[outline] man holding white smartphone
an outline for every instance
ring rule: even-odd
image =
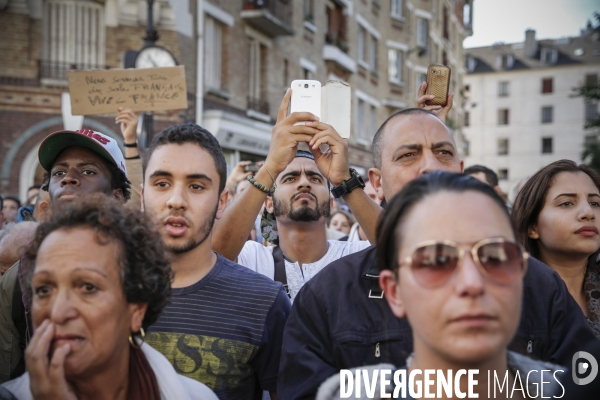
[[[371,242],[375,242],[376,221],[382,210],[362,189],[364,184],[356,172],[349,168],[347,141],[340,136],[333,127],[319,121],[316,116],[308,112],[296,112],[286,115],[292,91],[288,89],[279,110],[277,122],[273,129],[271,144],[268,155],[263,166],[250,180],[254,187],[245,191],[228,206],[222,218],[215,225],[213,249],[226,257],[274,279],[288,283],[288,294],[292,300],[303,284],[332,261],[367,247],[369,242],[350,242],[328,241],[326,237],[326,224],[332,200],[330,192],[346,201]],[[268,212],[273,214],[276,225],[278,246],[263,246],[255,242],[245,242],[263,203]],[[298,152],[299,143],[307,143],[311,152]],[[283,267],[283,279],[277,276],[278,264]],[[321,151],[319,146],[326,144],[330,147],[325,151]],[[303,120],[304,125],[295,125]]]

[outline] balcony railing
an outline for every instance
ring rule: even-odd
[[[326,33],[325,38],[325,43],[328,44],[333,45],[337,47],[345,53],[348,53],[349,48],[349,44],[345,41],[328,33]]]
[[[243,0],[241,17],[254,27],[274,37],[278,36],[293,35],[294,31],[292,27],[292,11],[293,9],[292,0]]]
[[[46,79],[60,81],[67,81],[67,72],[70,70],[82,70],[103,69],[107,69],[110,67],[103,65],[101,65],[82,63],[65,62],[45,60],[40,60],[40,79]]]
[[[247,98],[247,109],[255,111],[265,115],[269,115],[269,103],[266,101],[258,98],[254,98],[249,96]]]

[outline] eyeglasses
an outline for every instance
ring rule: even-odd
[[[399,262],[399,265],[409,265],[415,278],[420,285],[429,288],[439,287],[448,281],[461,261],[463,261],[466,251],[464,246],[459,247],[458,243],[451,241],[437,241],[433,240],[420,243],[410,256]],[[525,274],[527,266],[528,253],[524,252],[519,244],[500,238],[483,239],[470,248],[471,255],[476,265],[483,275],[500,284],[510,284],[522,278]]]

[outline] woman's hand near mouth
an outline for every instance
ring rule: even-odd
[[[78,400],[70,387],[65,378],[64,366],[65,360],[71,349],[70,344],[65,344],[55,348],[51,356],[48,356],[51,344],[54,338],[55,327],[49,320],[45,320],[37,329],[30,342],[25,353],[26,363],[30,377],[31,387],[31,391],[35,400],[51,400],[55,399]]]

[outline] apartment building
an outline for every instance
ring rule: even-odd
[[[465,49],[468,72],[464,80],[465,106],[464,132],[469,144],[465,165],[482,164],[496,171],[499,175],[501,188],[505,191],[522,178],[530,176],[549,163],[561,159],[569,159],[580,162],[584,141],[595,140],[595,136],[584,129],[585,121],[597,117],[598,103],[587,103],[581,98],[572,97],[574,88],[583,84],[597,82],[600,71],[600,30],[589,25],[579,36],[555,39],[539,40],[533,30],[526,31],[524,43],[500,44],[481,48]]]
[[[267,155],[271,132],[283,94],[293,79],[315,79],[324,83],[330,79],[342,79],[352,87],[352,118],[349,151],[351,165],[363,174],[372,166],[371,141],[378,126],[394,111],[415,106],[418,85],[424,81],[429,63],[444,63],[452,68],[451,91],[455,93],[455,106],[448,121],[462,150],[462,85],[465,72],[462,42],[471,32],[473,0],[153,0],[154,23],[160,36],[157,44],[169,50],[178,62],[186,67],[188,110],[155,113],[155,132],[173,123],[194,120],[213,133],[222,145],[229,167],[241,160],[261,160]],[[128,66],[128,55],[142,47],[147,15],[147,0],[0,0],[0,124],[0,193],[24,196],[27,187],[41,181],[43,172],[37,163],[36,152],[40,142],[49,133],[62,128],[61,95],[67,91],[66,71],[72,69],[122,68]],[[84,128],[100,130],[122,142],[113,115],[84,117]]]
[[[352,130],[349,141],[351,165],[364,174],[372,166],[371,141],[378,126],[395,111],[415,105],[418,84],[425,80],[428,64],[443,63],[452,67],[451,91],[455,92],[455,107],[451,115],[451,124],[460,142],[462,117],[460,88],[465,71],[462,46],[463,39],[471,34],[472,1],[456,0],[303,0],[299,1],[277,0],[251,0],[227,1],[205,0],[203,4],[204,59],[203,125],[216,135],[224,149],[230,165],[242,159],[259,160],[267,154],[271,130],[284,92],[293,79],[316,79],[323,83],[331,79],[347,81],[352,89]]]

